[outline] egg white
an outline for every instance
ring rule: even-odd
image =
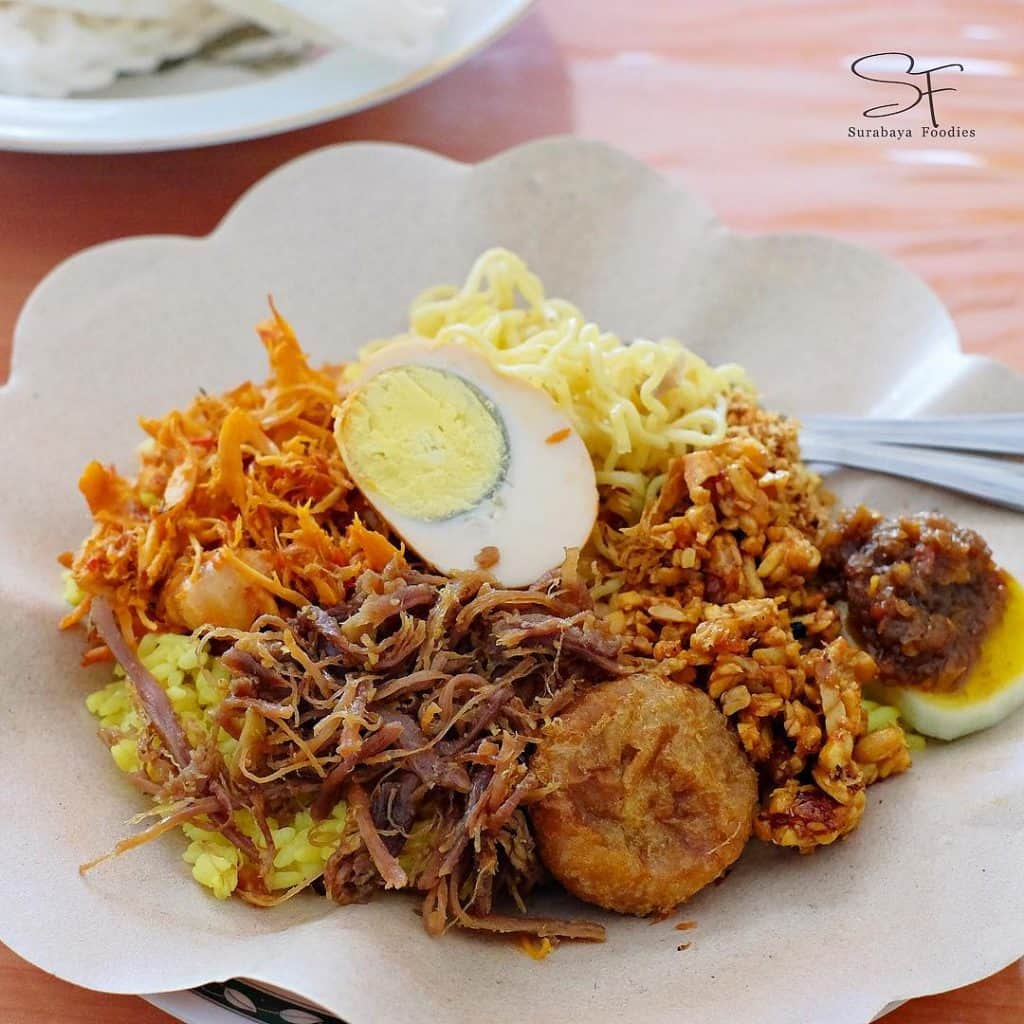
[[[490,494],[469,510],[448,518],[430,520],[409,515],[374,489],[373,481],[360,479],[344,430],[336,429],[338,444],[354,478],[370,502],[414,551],[432,565],[448,574],[475,569],[482,549],[497,548],[498,561],[488,569],[505,586],[527,586],[562,563],[567,549],[584,546],[596,520],[598,497],[593,463],[582,440],[565,414],[543,390],[496,370],[485,355],[460,345],[413,338],[393,343],[378,351],[364,366],[355,389],[386,369],[417,365],[438,369],[458,376],[478,391],[501,417],[507,438],[508,458],[502,479]],[[337,422],[344,422],[344,405]],[[345,401],[354,400],[355,390]]]

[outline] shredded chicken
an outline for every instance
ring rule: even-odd
[[[542,937],[603,939],[600,926],[528,917],[496,910],[499,899],[523,907],[523,898],[543,876],[524,806],[544,794],[528,766],[528,754],[545,724],[584,689],[605,678],[630,671],[628,659],[619,659],[621,645],[595,618],[585,589],[552,578],[528,590],[503,590],[483,570],[448,578],[413,569],[398,555],[381,572],[365,569],[342,601],[329,608],[309,604],[290,617],[263,616],[252,631],[207,627],[204,638],[232,673],[229,694],[216,711],[220,726],[240,740],[229,762],[212,747],[196,753],[205,764],[202,784],[191,788],[186,800],[208,815],[212,795],[230,811],[247,809],[258,823],[305,805],[322,821],[343,798],[348,810],[345,836],[325,867],[323,883],[328,896],[341,903],[365,900],[378,888],[415,890],[421,895],[425,927],[434,935],[453,924],[479,930],[527,933]],[[258,904],[270,897],[265,878],[273,857],[256,852],[252,869],[240,876],[238,894]],[[159,725],[164,710],[143,700],[144,708],[169,748],[175,733]],[[171,773],[162,796],[181,791],[180,773]],[[136,686],[146,685],[129,661],[128,672]],[[220,817],[210,824],[216,829],[231,819]]]

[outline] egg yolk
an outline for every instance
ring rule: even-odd
[[[468,511],[494,492],[505,476],[509,462],[508,439],[498,410],[477,388],[457,374],[430,367],[409,364],[381,371],[356,390],[345,404],[338,427],[352,474],[365,489],[372,490],[399,513],[421,520],[446,519]]]
[[[948,693],[930,693],[929,698],[939,705],[949,707],[968,706],[976,701],[987,698],[1024,675],[1024,589],[1015,578],[1007,576],[1008,601],[1003,617],[984,640],[978,659],[962,686]]]

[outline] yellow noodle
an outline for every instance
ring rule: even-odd
[[[409,328],[413,334],[471,347],[486,354],[499,370],[544,389],[570,418],[590,451],[602,486],[627,491],[630,506],[639,509],[652,479],[664,472],[671,457],[716,444],[725,436],[728,393],[734,390],[754,391],[742,367],[730,364],[714,368],[675,339],[636,340],[628,344],[588,320],[571,302],[546,296],[543,284],[514,252],[493,248],[477,259],[461,289],[447,284],[426,290],[412,303]],[[383,340],[366,347],[364,357],[389,342]]]

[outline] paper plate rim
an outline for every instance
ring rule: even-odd
[[[19,338],[38,301],[64,275],[74,271],[79,264],[111,249],[125,251],[129,246],[174,245],[200,245],[223,238],[245,215],[246,208],[263,192],[276,187],[279,180],[299,173],[304,166],[331,156],[376,151],[419,160],[452,173],[469,174],[502,167],[550,150],[583,149],[598,152],[667,189],[686,201],[707,218],[711,229],[754,244],[768,244],[779,241],[828,245],[842,250],[851,258],[880,265],[926,299],[935,314],[942,318],[948,342],[939,356],[955,363],[997,366],[1024,382],[1024,373],[986,355],[964,352],[957,326],[936,290],[926,281],[890,255],[870,247],[823,233],[803,230],[748,233],[727,226],[702,196],[607,142],[569,134],[556,134],[524,142],[479,161],[463,161],[419,146],[395,142],[357,141],[334,143],[300,154],[268,172],[234,200],[213,228],[203,235],[164,233],[124,236],[90,245],[70,255],[48,271],[29,293],[14,324],[9,379],[0,386],[0,398],[15,385],[19,367]]]

